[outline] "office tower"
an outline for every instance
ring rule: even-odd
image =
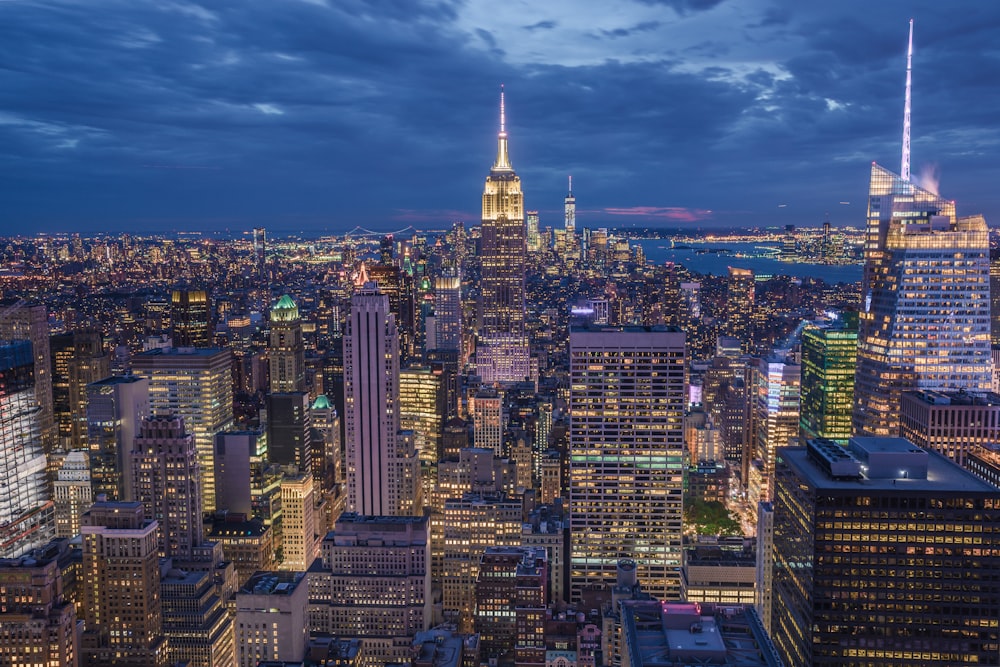
[[[265,287],[267,282],[266,263],[266,229],[262,227],[257,227],[252,229],[252,245],[254,265],[260,287]]]
[[[214,474],[218,501],[216,509],[244,515],[248,517],[254,516],[255,512],[252,503],[252,485],[258,469],[267,465],[267,439],[263,432],[249,430],[216,433],[214,448]]]
[[[156,520],[158,527],[158,546],[160,557],[191,559],[195,548],[203,542],[202,512],[200,482],[202,473],[192,434],[186,432],[183,418],[175,415],[159,415],[143,419],[131,453],[132,473],[135,500],[142,503],[145,515]]]
[[[172,343],[174,347],[211,347],[213,335],[210,298],[206,290],[177,289],[172,291],[171,298],[171,311]]]
[[[177,568],[167,570],[161,580],[162,613],[164,634],[167,639],[170,664],[191,667],[233,667],[235,659],[234,635],[231,615],[215,584],[213,572],[204,570],[189,570]]]
[[[520,180],[510,163],[505,122],[504,94],[501,89],[501,115],[497,157],[486,179],[482,202],[481,251],[481,285],[483,312],[483,326],[477,341],[476,351],[478,372],[485,384],[521,382],[529,375],[529,358],[528,343],[525,333],[525,276],[526,248],[524,212]]]
[[[527,228],[526,233],[526,247],[528,252],[538,252],[542,249],[542,245],[539,224],[539,211],[526,211]]]
[[[368,280],[376,284],[381,294],[388,296],[389,310],[394,316],[397,328],[401,363],[408,363],[414,351],[416,325],[413,278],[399,267],[391,264],[372,264],[366,266]]]
[[[1000,249],[991,249],[990,262],[990,311],[991,333],[991,346],[993,349],[1000,348]]]
[[[162,600],[160,594],[160,572],[158,556],[158,526],[155,520],[145,518],[141,502],[96,502],[84,516],[81,530],[83,538],[83,597],[86,628],[83,636],[82,665],[165,666],[168,662],[167,646],[162,631]]]
[[[215,496],[213,450],[215,433],[231,429],[233,421],[233,395],[230,351],[216,348],[164,348],[144,352],[133,357],[133,369],[136,375],[148,378],[150,407],[154,414],[174,414],[183,418],[186,429],[193,434],[202,470],[202,507],[208,512],[216,507]]]
[[[461,354],[463,350],[462,341],[462,330],[461,273],[459,268],[444,269],[441,274],[435,280],[434,307],[436,319],[436,343],[434,349],[455,351]]]
[[[412,366],[400,371],[400,424],[401,430],[413,432],[416,439],[416,447],[421,462],[427,465],[435,465],[441,457],[442,422],[445,411],[445,391],[442,374],[434,374],[430,368],[421,366]]]
[[[684,333],[674,327],[645,327],[570,329],[570,535],[571,601],[579,600],[584,588],[603,587],[615,581],[618,561],[623,558],[635,559],[645,589],[663,599],[677,599],[680,583],[684,437],[682,419],[686,398]]]
[[[480,636],[481,656],[488,660],[514,657],[515,647],[519,654],[515,664],[545,664],[544,622],[546,613],[548,569],[545,549],[538,548],[516,547],[491,547],[486,549],[482,556],[475,586],[475,630]]]
[[[46,543],[55,536],[54,505],[48,494],[46,479],[46,456],[43,446],[40,418],[42,411],[35,396],[35,380],[36,361],[30,340],[0,341],[0,478],[3,482],[3,501],[0,505],[0,558],[18,557]]]
[[[310,633],[328,634],[345,639],[362,639],[367,658],[373,665],[406,662],[413,637],[430,626],[432,601],[429,566],[430,558],[427,517],[391,517],[344,514],[322,542],[322,560],[308,572],[309,588],[308,620]]]
[[[340,487],[343,483],[343,453],[341,435],[340,417],[327,396],[321,393],[316,399],[310,409],[310,418],[312,429],[313,455],[313,465],[314,477],[321,481],[321,491]]]
[[[305,381],[305,351],[302,330],[302,323],[297,306],[287,293],[279,299],[270,311],[270,345],[268,350],[270,370],[270,392],[275,393],[301,392],[306,390]]]
[[[390,313],[388,299],[374,284],[368,283],[354,295],[344,341],[344,361],[346,444],[346,455],[348,490],[347,510],[358,514],[394,516],[416,514],[420,509],[417,502],[419,460],[412,448],[412,441],[399,437],[399,368],[398,335],[394,316]]]
[[[237,667],[257,667],[259,663],[270,661],[299,662],[305,657],[307,638],[308,640],[306,609],[308,598],[307,585],[304,572],[259,572],[249,579],[236,595],[236,613],[234,623]]]
[[[779,449],[774,509],[772,637],[786,664],[823,666],[848,664],[923,665],[987,664],[997,661],[999,580],[983,574],[994,572],[1000,564],[1000,529],[993,519],[1000,491],[936,453],[923,450],[899,437],[854,437],[847,450],[831,442],[811,440],[805,448]]]
[[[572,189],[572,176],[568,176],[568,193],[564,201],[564,214],[565,230],[568,236],[575,235],[576,221],[576,201]]]
[[[72,449],[87,447],[87,385],[110,376],[110,354],[104,349],[101,331],[91,329],[81,329],[71,333],[52,336],[50,340],[50,352],[52,356],[52,378],[54,411],[61,443]]]
[[[756,548],[752,541],[739,537],[726,539],[709,538],[705,542],[700,539],[685,546],[682,573],[683,599],[688,602],[751,605],[755,603]]]
[[[557,498],[561,497],[562,479],[562,459],[558,452],[553,450],[549,450],[542,455],[540,463],[540,499],[543,504],[553,503]]]
[[[312,443],[310,402],[307,392],[272,393],[268,398],[267,428],[268,432],[268,460],[279,465],[297,465],[300,471],[312,472]]]
[[[826,326],[811,324],[802,331],[801,394],[800,429],[803,437],[807,439],[819,437],[830,439],[845,445],[851,434],[851,422],[857,349],[857,316],[851,313]]]
[[[88,454],[83,450],[74,450],[67,454],[54,482],[55,535],[59,538],[71,538],[79,534],[82,516],[92,503],[93,499]]]
[[[756,571],[754,593],[755,598],[754,603],[755,609],[769,635],[771,628],[773,592],[774,554],[773,546],[774,536],[774,508],[773,503],[762,501],[758,503],[757,514]]]
[[[442,595],[444,616],[446,620],[467,623],[471,622],[475,607],[475,586],[481,557],[487,548],[497,546],[519,546],[521,537],[523,504],[521,500],[512,498],[496,493],[466,493],[462,497],[445,499],[442,518],[443,534],[442,565]]]
[[[94,498],[102,494],[109,500],[122,500],[134,498],[132,484],[130,455],[134,440],[139,431],[140,421],[150,414],[149,379],[133,376],[114,376],[89,384],[86,389],[88,397],[87,411],[90,470]]]
[[[209,540],[220,545],[225,559],[234,564],[237,586],[242,587],[256,572],[272,570],[275,566],[275,556],[274,531],[259,518],[248,518],[243,514],[218,512],[213,518],[207,536]]]
[[[304,571],[308,569],[317,555],[315,506],[313,478],[310,471],[291,476],[285,476],[281,482],[281,503],[282,511],[281,544],[283,559],[281,566],[282,570]]]
[[[755,309],[755,278],[752,270],[733,267],[729,267],[729,275],[727,285],[726,308],[726,333],[731,336],[737,338],[741,341],[743,351],[749,353],[754,350],[754,340],[753,321]]]
[[[0,560],[0,664],[33,667],[75,666],[79,664],[79,644],[75,606],[66,596],[62,574],[58,560],[46,551],[45,555],[37,552],[11,560]]]
[[[900,424],[900,435],[918,446],[941,454],[959,465],[965,466],[967,455],[982,446],[993,447],[1000,442],[1000,396],[994,393],[974,394],[958,392],[906,391],[901,393]]]
[[[475,395],[473,416],[474,426],[474,444],[476,448],[493,450],[494,455],[498,457],[502,455],[503,438],[503,421],[502,417],[503,403],[503,396],[493,388],[483,388]]]
[[[754,477],[752,471],[748,484],[751,502],[773,500],[773,475],[776,450],[780,447],[794,446],[798,442],[800,413],[801,366],[783,351],[777,351],[769,357],[761,360],[756,374],[755,437],[756,458],[761,461],[760,478]]]
[[[872,164],[863,289],[854,408],[854,427],[859,434],[884,435],[895,434],[899,427],[900,392],[911,389],[984,392],[992,385],[989,320],[989,263],[988,230],[982,217],[956,218],[954,202],[948,201]]]
[[[0,303],[0,340],[12,341],[19,340],[29,340],[34,368],[34,400],[40,408],[36,418],[43,448],[46,455],[52,452],[57,443],[58,434],[54,416],[48,314],[46,305],[30,305],[20,300],[13,303],[6,301]]]

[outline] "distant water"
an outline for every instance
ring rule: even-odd
[[[762,248],[775,248],[775,244],[753,243],[691,243],[689,249],[670,248],[670,240],[656,239],[631,241],[643,247],[647,260],[658,265],[670,261],[702,274],[726,275],[729,267],[752,269],[757,274],[785,275],[802,278],[818,278],[832,284],[843,282],[848,283],[861,281],[863,269],[862,264],[832,265],[799,262],[786,262],[756,255],[767,254]],[[698,250],[717,251],[699,253]],[[743,258],[735,255],[749,255]]]

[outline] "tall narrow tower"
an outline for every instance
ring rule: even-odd
[[[305,376],[304,345],[301,319],[297,305],[287,293],[279,299],[270,311],[270,342],[269,351],[270,389],[272,393],[305,391]]]
[[[568,194],[564,200],[565,222],[565,228],[567,235],[575,234],[576,218],[576,202],[572,188],[572,176],[568,176]]]
[[[347,476],[348,484],[347,510],[360,514],[396,516],[413,514],[419,509],[417,500],[418,462],[411,439],[399,437],[399,336],[395,319],[390,311],[388,297],[380,292],[375,283],[367,283],[354,295],[344,340],[344,366]]]
[[[506,128],[504,94],[501,87],[500,108],[500,126],[496,159],[486,179],[482,200],[481,253],[481,285],[483,309],[483,325],[477,344],[477,367],[485,383],[505,383],[523,381],[528,374],[528,345],[525,333],[525,290],[526,232],[523,201],[520,180],[510,163]]]
[[[859,331],[853,419],[853,426],[857,435],[894,435],[898,432],[901,392],[910,389],[988,391],[991,387],[989,259],[989,231],[983,216],[957,218],[954,202],[909,182],[909,127],[912,21],[908,51],[902,175],[897,175],[872,162]]]

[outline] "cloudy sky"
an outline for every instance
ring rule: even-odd
[[[960,214],[981,212],[995,225],[1000,219],[1000,163],[1000,3],[989,0],[805,2],[794,0],[0,0],[0,235],[43,231],[244,230],[261,223],[276,232],[347,230],[359,224],[372,229],[443,228],[455,220],[477,221],[483,180],[496,153],[498,86],[505,83],[512,162],[522,179],[527,207],[541,210],[542,225],[559,225],[567,175],[573,174],[579,226],[653,225],[674,227],[793,224],[862,224],[870,161],[899,170],[907,20],[915,18],[913,94],[913,173],[940,181],[941,194],[957,200]]]

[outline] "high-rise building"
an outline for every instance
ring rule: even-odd
[[[678,328],[644,327],[570,329],[570,535],[571,601],[578,600],[584,589],[614,584],[619,559],[635,559],[645,589],[664,599],[678,599],[680,584],[684,441],[683,414],[686,401],[685,362],[685,336]]]
[[[526,211],[527,228],[526,233],[526,245],[528,252],[539,252],[542,248],[542,244],[539,223],[539,211]]]
[[[255,227],[252,232],[252,247],[254,258],[254,263],[258,279],[261,287],[266,286],[267,279],[266,268],[266,229],[262,227]]]
[[[149,379],[149,400],[153,414],[174,414],[183,418],[186,429],[193,434],[202,470],[202,506],[207,512],[216,508],[213,454],[215,433],[231,429],[233,422],[233,398],[231,353],[228,349],[208,348],[164,348],[146,351],[135,356],[132,363],[135,374]]]
[[[410,439],[400,437],[399,412],[399,342],[395,319],[389,310],[388,298],[374,284],[368,283],[354,295],[344,338],[346,450],[348,492],[347,509],[358,514],[394,516],[415,514],[420,510],[417,497],[419,462]]]
[[[852,437],[847,449],[829,441],[811,440],[806,447],[779,449],[774,509],[772,637],[786,665],[876,664],[885,666],[979,664],[996,663],[1000,621],[996,611],[1000,581],[986,574],[1000,566],[1000,524],[993,520],[1000,502],[1000,491],[936,453],[924,451],[901,437]]]
[[[961,392],[907,391],[901,393],[900,420],[900,435],[922,448],[937,452],[964,467],[968,453],[981,446],[995,447],[1000,441],[1000,396],[994,393],[972,394]]]
[[[755,277],[752,270],[735,267],[729,267],[726,302],[726,331],[730,336],[740,339],[743,352],[751,353],[754,349],[754,331],[753,324],[755,309]]]
[[[48,312],[44,304],[29,304],[19,301],[12,303],[5,301],[0,303],[0,340],[12,341],[21,340],[30,340],[34,371],[34,400],[40,409],[36,417],[44,451],[48,456],[57,444],[57,430],[54,416]]]
[[[546,549],[535,547],[490,547],[482,554],[475,586],[476,607],[475,612],[475,630],[480,636],[481,657],[486,659],[513,658],[515,651],[520,654],[515,664],[545,664],[544,622],[546,615],[548,580]]]
[[[391,517],[344,514],[323,541],[321,551],[322,561],[310,569],[308,617],[310,632],[363,640],[367,659],[373,664],[385,664],[405,661],[413,637],[431,625],[430,549],[427,517]]]
[[[430,368],[422,366],[412,366],[400,371],[400,424],[402,431],[413,431],[419,457],[422,463],[430,465],[436,464],[441,457],[442,422],[445,411],[445,388],[442,383],[443,375],[434,373]]]
[[[191,667],[233,667],[235,658],[234,635],[231,615],[215,584],[214,572],[207,570],[188,570],[176,568],[168,570],[161,579],[161,591],[164,634],[167,638],[170,664]]]
[[[777,351],[772,356],[761,360],[756,374],[755,433],[755,444],[756,456],[761,463],[759,480],[752,477],[748,482],[752,502],[773,500],[773,475],[776,450],[780,447],[792,446],[798,443],[800,412],[801,366],[783,351]]]
[[[863,285],[854,407],[854,428],[858,434],[893,435],[899,431],[900,392],[911,389],[982,392],[991,390],[989,263],[988,229],[982,216],[956,218],[955,204],[872,163]]]
[[[2,501],[0,505],[0,558],[11,558],[20,556],[49,542],[55,535],[54,505],[48,494],[46,472],[46,455],[44,451],[40,418],[42,411],[35,394],[35,380],[37,365],[30,340],[0,341],[0,479],[3,483]]]
[[[810,325],[802,331],[801,396],[800,429],[804,438],[809,439],[819,437],[830,439],[845,445],[851,434],[851,421],[857,348],[857,317],[851,314],[828,326]]]
[[[301,392],[306,390],[305,375],[305,350],[302,329],[302,323],[298,308],[290,296],[286,294],[279,299],[270,311],[270,345],[268,350],[270,370],[270,391],[274,393]]]
[[[87,447],[87,385],[110,376],[110,354],[104,349],[102,335],[97,329],[81,329],[70,333],[51,336],[50,343],[52,363],[53,401],[57,425],[61,443],[74,449]]]
[[[572,188],[572,176],[568,176],[568,193],[564,201],[564,214],[565,230],[568,236],[575,235],[576,221],[576,202]]]
[[[308,633],[306,609],[308,598],[308,589],[304,572],[259,572],[249,579],[236,595],[236,614],[234,622],[237,667],[258,667],[259,663],[278,662],[282,664],[302,661],[305,656]]]
[[[486,179],[482,202],[481,249],[481,282],[483,322],[476,349],[478,371],[486,384],[520,382],[529,376],[529,360],[528,343],[525,333],[525,287],[526,237],[523,200],[520,180],[510,163],[505,117],[504,96],[501,90],[500,129],[496,159]]]
[[[172,291],[171,298],[171,309],[172,343],[175,347],[211,347],[213,331],[211,315],[211,305],[208,292],[204,290],[178,289]]]
[[[436,341],[433,349],[444,350],[451,350],[459,353],[463,352],[462,339],[463,325],[461,295],[461,273],[459,268],[444,269],[441,275],[435,279],[434,308],[436,320]]]
[[[87,452],[83,450],[73,450],[67,454],[54,482],[54,504],[56,538],[71,538],[79,534],[82,516],[93,502],[90,468]]]
[[[94,498],[103,494],[109,501],[133,499],[132,468],[130,457],[134,440],[139,431],[140,421],[150,414],[149,379],[133,376],[113,376],[87,385],[88,402],[87,406],[88,436],[90,451],[90,473]]]
[[[306,571],[317,556],[316,524],[313,476],[309,470],[293,476],[285,476],[281,482],[281,503],[282,511],[281,542],[283,557],[281,570]]]
[[[279,465],[296,465],[300,471],[312,472],[312,428],[309,396],[305,391],[287,393],[273,393],[268,398],[268,419],[267,423],[268,435],[268,460]]]
[[[141,502],[96,502],[84,516],[81,530],[83,539],[83,604],[86,627],[82,643],[83,666],[146,666],[161,667],[168,664],[167,642],[164,638],[158,552],[158,526],[156,520],[146,520]]]
[[[59,562],[48,550],[40,550],[16,559],[0,561],[0,664],[30,667],[67,666],[74,667],[79,664],[79,643],[75,605],[67,598]]]
[[[502,417],[503,403],[503,395],[492,388],[483,388],[475,395],[474,402],[473,418],[474,426],[474,444],[476,448],[493,450],[494,455],[498,457],[502,455],[503,438],[503,421]]]
[[[202,513],[200,482],[201,470],[193,436],[186,432],[183,418],[175,415],[159,415],[143,419],[131,453],[133,487],[135,500],[142,503],[145,515],[156,520],[158,527],[158,546],[160,557],[191,559],[195,550],[203,541]]]

